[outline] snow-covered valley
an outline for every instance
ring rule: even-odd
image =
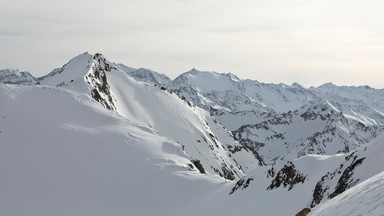
[[[136,69],[109,61],[103,55],[84,53],[74,58],[62,67],[54,70],[45,76],[37,78],[28,73],[10,69],[0,70],[0,171],[2,175],[0,182],[0,215],[245,215],[249,214],[266,215],[295,215],[300,212],[313,211],[308,215],[329,215],[340,205],[343,210],[334,215],[382,215],[384,211],[384,198],[380,197],[384,167],[383,155],[384,90],[367,87],[349,87],[326,84],[319,87],[305,88],[296,83],[290,86],[283,84],[267,84],[249,80],[243,80],[232,74],[199,71],[195,69],[180,75],[173,81],[164,75],[144,68]],[[372,204],[364,204],[357,200],[372,199]],[[353,205],[360,211],[351,211]]]

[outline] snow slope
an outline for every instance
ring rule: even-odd
[[[382,156],[384,139],[384,135],[381,135],[376,138],[367,144],[346,155],[343,161],[335,168],[331,169],[323,176],[321,178],[316,185],[314,196],[311,206],[315,206],[320,203],[337,196],[346,190],[355,186],[367,179],[383,171],[384,160]]]
[[[128,67],[122,64],[118,64],[117,67],[128,74],[129,76],[134,77],[135,77],[135,80],[140,81],[152,83],[158,85],[165,86],[169,87],[172,86],[172,80],[168,77],[167,76],[148,69],[142,68],[136,69]]]
[[[235,182],[226,180],[214,174],[201,174],[191,162],[193,158],[181,150],[179,144],[171,139],[159,135],[157,131],[148,126],[131,121],[115,111],[107,109],[86,94],[61,87],[43,86],[17,86],[0,84],[0,158],[0,170],[2,174],[0,181],[0,215],[96,215],[197,215],[217,215],[250,214],[256,211],[261,214],[283,215],[296,212],[302,203],[295,204],[295,209],[289,205],[295,203],[285,191],[265,191],[268,182],[265,177],[266,167],[256,167],[255,171],[260,177],[255,191],[246,191],[229,195]],[[279,208],[272,208],[276,203],[288,203]]]
[[[179,144],[167,138],[158,135],[156,131],[150,128],[133,122],[112,111],[108,111],[88,96],[61,88],[42,86],[23,87],[0,84],[0,161],[0,170],[2,174],[0,181],[0,215],[152,215],[180,215],[185,207],[199,197],[214,194],[229,182],[215,175],[202,175],[191,163],[191,157],[181,150]]]
[[[378,216],[382,216],[384,211],[384,207],[382,195],[384,194],[384,172],[382,172],[366,180],[360,184],[346,191],[340,195],[331,200],[325,202],[313,209],[309,216],[316,216],[325,215],[342,216],[346,215],[353,216],[363,215]]]
[[[272,207],[260,201],[256,206],[249,204],[262,198],[251,193],[243,195],[228,195],[235,182],[223,179],[205,163],[210,163],[213,168],[219,160],[231,164],[229,170],[237,170],[236,163],[244,165],[243,170],[253,170],[263,176],[266,168],[260,166],[251,152],[233,140],[226,130],[211,117],[208,112],[192,106],[169,92],[158,87],[136,82],[123,73],[115,69],[100,55],[83,54],[73,59],[62,68],[61,72],[41,80],[41,85],[27,86],[0,84],[0,170],[3,176],[0,180],[0,215],[7,215],[197,215],[210,215],[215,214],[226,215],[251,213],[258,207],[263,215]],[[163,136],[176,136],[166,129],[158,130],[154,127],[160,123],[162,117],[155,117],[157,108],[164,115],[172,118],[170,112],[174,113],[173,123],[179,126],[180,140]],[[93,98],[92,92],[108,85],[110,95],[113,99],[114,109],[109,109],[102,103]],[[148,110],[147,119],[140,115],[135,115],[121,104],[125,101],[138,109],[144,104],[156,109]],[[195,143],[189,144],[183,137],[194,137],[188,133],[187,128],[201,137],[201,145]],[[196,165],[192,162],[197,156],[206,169],[206,174],[201,174]],[[277,215],[282,215],[286,208],[272,210]],[[271,195],[269,200],[276,199],[273,192],[264,192]],[[193,146],[200,151],[193,155]],[[284,201],[288,196],[284,196],[277,201]],[[206,135],[207,144],[200,135]],[[180,145],[185,142],[185,151]]]
[[[206,112],[200,108],[192,106],[188,101],[184,101],[174,94],[162,87],[141,82],[137,82],[100,54],[92,55],[85,53],[74,58],[68,63],[57,73],[40,81],[41,85],[46,85],[59,87],[88,94],[108,109],[114,110],[124,117],[133,121],[150,127],[154,129],[161,135],[169,138],[175,141],[179,144],[179,148],[182,149],[195,160],[199,160],[206,172],[211,173],[215,173],[228,179],[233,180],[244,176],[244,169],[255,167],[260,163],[255,157],[253,153],[244,146],[234,141],[233,137]],[[229,154],[229,147],[238,146],[239,151]]]

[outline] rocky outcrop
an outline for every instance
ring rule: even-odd
[[[283,168],[276,173],[276,172],[273,167],[268,171],[267,176],[269,178],[273,178],[272,183],[268,186],[267,190],[271,190],[282,186],[285,187],[283,188],[288,187],[288,191],[292,189],[296,184],[300,183],[304,183],[305,179],[306,181],[306,176],[305,176],[295,169],[295,167],[293,163],[292,162],[288,162]]]
[[[100,54],[95,54],[93,57],[92,68],[88,74],[85,77],[86,82],[93,88],[90,93],[91,97],[100,103],[106,108],[112,110],[116,110],[113,95],[111,94],[109,85],[107,79],[107,73],[116,68],[110,63]]]
[[[335,171],[326,173],[317,183],[314,189],[312,202],[311,203],[311,208],[317,205],[325,198],[331,199],[357,184],[360,180],[352,178],[353,173],[355,168],[361,164],[362,164],[366,157],[358,157],[357,153],[353,151],[353,153],[346,157],[345,158],[345,162],[339,165],[339,166]],[[333,189],[334,182],[337,181],[336,185]]]
[[[255,179],[251,178],[246,178],[248,179],[243,178],[239,180],[232,189],[230,193],[229,193],[230,195],[234,193],[236,191],[240,189],[243,190],[249,186],[251,182],[252,181]]]

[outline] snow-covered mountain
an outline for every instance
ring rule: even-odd
[[[278,159],[290,160],[310,154],[327,155],[350,152],[363,144],[368,142],[383,132],[384,127],[380,126],[367,126],[355,120],[346,118],[343,114],[323,106],[311,105],[313,106],[304,106],[299,109],[285,113],[275,115],[270,117],[258,124],[245,125],[233,132],[236,139],[241,143],[247,145],[257,151],[266,163],[272,163]]]
[[[2,174],[0,181],[0,215],[7,215],[122,215],[182,215],[190,204],[203,197],[211,196],[227,187],[231,183],[206,169],[207,174],[201,174],[192,161],[196,159],[181,150],[180,144],[173,140],[159,135],[158,131],[145,125],[134,122],[112,111],[106,109],[86,94],[64,88],[48,86],[21,86],[0,84],[0,170]]]
[[[264,192],[262,188],[275,194],[275,197],[284,196],[286,200],[295,196],[294,202],[287,201],[278,207],[289,209],[290,214],[286,215],[293,215],[300,212],[298,215],[306,215],[313,210],[313,215],[335,215],[329,213],[340,204],[345,208],[351,209],[357,207],[360,213],[367,214],[371,211],[381,210],[383,208],[376,205],[363,206],[363,203],[368,203],[372,202],[377,204],[383,202],[383,197],[375,196],[372,201],[368,200],[362,201],[356,206],[348,206],[354,202],[358,202],[357,198],[365,198],[370,199],[372,194],[364,193],[359,195],[363,188],[382,188],[379,186],[373,186],[373,182],[377,183],[382,181],[381,174],[384,170],[383,160],[382,156],[384,139],[384,135],[380,135],[367,144],[363,145],[354,151],[349,153],[329,155],[309,155],[298,158],[291,161],[278,161],[272,166],[267,166],[267,171],[260,169],[255,170],[242,179],[238,181],[232,189],[231,193],[240,196],[244,196],[249,193],[261,193],[267,197],[272,196],[269,192]],[[343,211],[338,210],[336,215],[345,215]],[[280,212],[272,215],[285,215]],[[280,197],[279,200],[284,199]]]
[[[16,69],[3,69],[5,70],[0,70],[0,83],[15,84],[24,84],[28,85],[29,84],[33,84],[36,82],[36,78],[32,76],[29,72],[20,72]]]
[[[168,87],[182,95],[190,101],[194,101],[196,105],[209,110],[211,106],[215,110],[222,114],[227,112],[234,113],[248,111],[252,111],[261,113],[266,112],[275,112],[279,113],[291,111],[299,108],[305,105],[323,105],[331,108],[338,112],[342,112],[346,117],[355,119],[367,125],[374,125],[383,124],[384,120],[384,104],[379,101],[383,101],[384,89],[376,89],[366,86],[353,87],[341,86],[336,86],[331,83],[325,84],[316,88],[315,87],[305,88],[297,83],[291,85],[279,84],[267,84],[252,80],[243,80],[230,73],[226,74],[221,74],[214,72],[199,71],[195,69],[182,74],[175,79]],[[131,74],[133,78],[138,79],[142,81],[156,83],[149,78],[142,79],[140,75]],[[227,123],[226,128],[233,128],[233,126]]]
[[[199,71],[194,69],[181,75],[173,81],[166,76],[147,69],[136,69],[113,63],[100,54],[83,53],[44,76],[36,78],[29,74],[11,70],[0,70],[0,99],[0,171],[3,175],[0,181],[0,215],[224,215],[294,215],[299,212],[305,216],[310,210],[316,215],[329,215],[335,208],[330,199],[346,208],[361,198],[369,198],[375,203],[381,203],[383,198],[360,192],[381,182],[383,145],[381,90],[364,87],[340,87],[328,84],[315,88],[305,88],[300,85],[266,84],[250,80],[242,80],[234,75]],[[359,213],[380,212],[380,208],[372,205]]]
[[[331,83],[328,83],[323,85],[316,88],[311,87],[310,90],[321,96],[334,110],[343,112],[345,116],[349,118],[353,118],[366,124],[384,124],[384,113],[382,112],[384,109],[384,103],[382,102],[384,98],[384,89],[375,89],[368,86],[360,86],[356,87],[352,86],[337,86]]]
[[[208,112],[200,108],[192,106],[188,101],[184,101],[176,95],[167,90],[163,87],[137,82],[100,54],[92,55],[85,53],[74,58],[55,74],[40,81],[41,85],[54,86],[81,92],[87,93],[106,108],[115,111],[124,117],[133,121],[150,127],[158,131],[159,135],[167,137],[175,141],[179,144],[181,149],[201,164],[205,172],[211,173],[215,173],[225,178],[233,180],[244,176],[244,170],[252,167],[260,163],[249,149],[245,146],[234,141],[231,133],[225,130],[216,120],[212,118]],[[229,154],[230,148],[235,148],[240,150]]]
[[[165,86],[169,87],[172,86],[172,80],[168,77],[165,75],[156,72],[149,69],[142,68],[136,69],[126,66],[122,64],[118,64],[117,67],[128,74],[130,76],[135,78],[135,80],[140,81],[152,83],[158,85]]]

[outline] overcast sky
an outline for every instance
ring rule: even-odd
[[[216,0],[47,0],[0,0],[0,69],[13,68],[30,72],[36,76],[45,75],[55,68],[60,67],[73,57],[87,51],[91,53],[101,52],[111,61],[118,62],[135,68],[144,67],[166,74],[172,78],[193,68],[224,73],[231,72],[244,79],[252,79],[269,83],[287,83],[298,82],[306,86],[317,86],[326,82],[332,82],[339,85],[370,85],[377,88],[384,88],[384,1],[379,0]]]

